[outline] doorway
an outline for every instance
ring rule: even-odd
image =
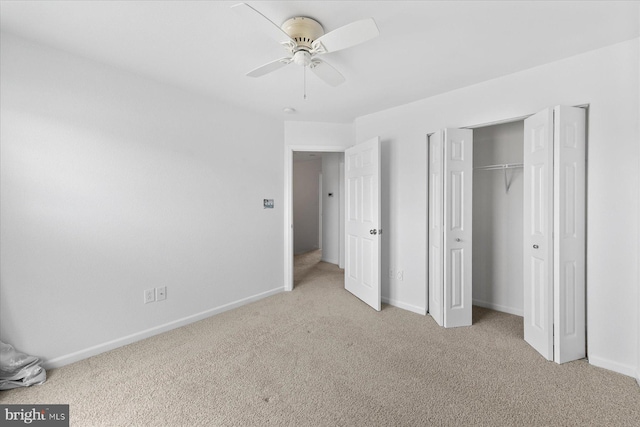
[[[293,200],[294,246],[294,256],[322,249],[322,153],[310,152],[293,152],[293,175],[292,186]]]
[[[523,317],[523,200],[524,184],[523,175],[524,119],[511,122],[475,128],[473,138],[473,230],[472,297],[473,305]]]
[[[344,252],[344,181],[343,176],[344,148],[334,147],[319,147],[291,146],[286,149],[285,226],[285,290],[292,290],[294,285],[294,256],[305,252],[322,251],[321,261],[343,266]]]

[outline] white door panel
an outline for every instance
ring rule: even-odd
[[[585,321],[585,160],[585,109],[560,106],[554,109],[554,177],[556,184],[554,200],[554,284],[554,361],[561,363],[584,358],[586,354]]]
[[[560,106],[545,110],[525,120],[525,141],[524,164],[525,169],[524,226],[524,310],[525,340],[546,358],[561,363],[586,357],[585,282],[585,235],[586,231],[585,196],[586,113],[580,108]]]
[[[444,327],[470,326],[472,322],[472,206],[473,164],[473,131],[468,129],[444,129],[444,136],[444,240],[444,314]]]
[[[380,264],[380,177],[380,147],[378,137],[345,150],[346,208],[345,237],[346,242],[345,277],[345,288],[370,306],[379,311],[381,307]]]
[[[528,118],[524,122],[524,228],[524,339],[548,360],[553,360],[553,246],[552,242],[553,210],[553,115],[552,109],[547,109]]]
[[[428,151],[429,155],[428,162],[428,186],[429,190],[428,201],[428,237],[429,243],[428,266],[428,281],[429,313],[440,326],[444,326],[443,309],[443,267],[443,253],[444,249],[443,240],[443,131],[438,131],[428,137]]]
[[[431,135],[428,140],[429,166],[429,230],[429,272],[428,276],[429,312],[440,326],[452,327],[472,325],[472,258],[471,254],[472,242],[472,185],[473,161],[472,130],[454,129],[446,129]]]

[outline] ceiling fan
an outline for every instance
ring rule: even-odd
[[[277,70],[291,63],[307,67],[323,81],[332,86],[337,86],[345,81],[345,77],[332,66],[318,57],[323,54],[335,52],[362,43],[379,35],[377,26],[373,18],[369,18],[353,22],[330,32],[325,34],[323,27],[318,21],[309,17],[296,16],[285,21],[280,27],[252,7],[244,3],[239,3],[231,8],[248,22],[285,47],[290,55],[262,65],[246,74],[251,77],[258,77]]]

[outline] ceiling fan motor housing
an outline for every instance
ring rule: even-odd
[[[312,50],[312,43],[324,34],[324,30],[320,23],[312,18],[304,17],[294,17],[289,19],[282,24],[281,29],[293,39],[297,43],[296,51],[300,50],[304,50],[308,51]]]

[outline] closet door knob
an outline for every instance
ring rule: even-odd
[[[461,239],[459,238],[454,239],[457,241],[455,242],[461,242]]]
[[[534,249],[538,249],[540,247],[537,245],[538,244],[534,245],[533,246]]]
[[[370,229],[370,234],[375,235],[377,234],[377,230],[376,229],[372,229],[371,231]]]

